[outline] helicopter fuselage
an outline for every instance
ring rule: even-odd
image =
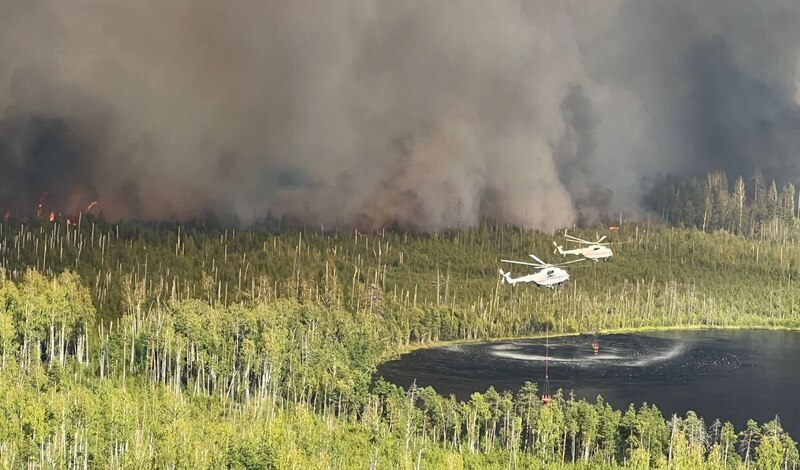
[[[535,273],[515,278],[511,277],[510,273],[503,273],[505,282],[514,285],[520,283],[530,283],[532,282],[543,287],[553,288],[569,280],[569,275],[566,270],[556,267],[547,267],[540,270]]]
[[[613,253],[611,249],[605,246],[597,245],[593,245],[583,249],[581,255],[590,260],[597,261],[604,259],[608,259],[612,257]]]
[[[589,246],[575,249],[565,250],[560,246],[556,246],[558,252],[562,255],[579,255],[585,258],[593,261],[597,261],[610,258],[614,255],[611,249],[602,245],[591,245]]]

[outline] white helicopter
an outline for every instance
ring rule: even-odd
[[[579,248],[564,250],[563,246],[559,245],[554,241],[555,250],[554,251],[564,256],[569,255],[579,255],[585,258],[593,261],[608,260],[613,256],[613,252],[608,246],[614,243],[603,243],[607,236],[600,237],[597,241],[593,242],[585,240],[569,235],[564,234],[567,241],[573,243],[587,245]]]
[[[568,272],[560,267],[565,265],[583,261],[579,260],[571,261],[557,265],[546,263],[534,255],[528,255],[537,262],[535,263],[510,260],[500,260],[503,262],[534,267],[540,270],[535,273],[515,278],[511,277],[511,272],[506,272],[501,269],[498,270],[504,282],[513,285],[520,283],[528,283],[532,282],[540,286],[552,289],[561,284],[567,281],[570,277]]]

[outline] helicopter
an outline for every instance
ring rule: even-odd
[[[540,269],[535,273],[514,278],[510,276],[512,274],[501,269],[498,270],[504,282],[513,285],[520,283],[528,283],[532,282],[542,287],[553,288],[567,281],[570,277],[568,272],[560,267],[565,265],[583,261],[579,260],[571,261],[557,265],[546,263],[531,253],[529,256],[537,263],[509,260],[500,260],[506,263],[522,265],[534,267]]]
[[[569,235],[564,234],[567,241],[572,243],[581,244],[586,246],[574,249],[564,250],[562,245],[558,245],[554,240],[553,244],[555,247],[554,253],[558,253],[564,256],[569,255],[579,255],[585,258],[593,261],[608,260],[613,256],[613,252],[608,246],[615,243],[603,242],[608,236],[599,237],[597,241],[593,242],[585,240]]]

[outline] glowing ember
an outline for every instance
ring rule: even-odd
[[[37,207],[37,218],[41,218],[43,214],[43,209],[46,197],[46,192],[39,197]]]
[[[55,214],[54,212],[50,212],[49,219],[50,222],[54,222],[55,220]]]
[[[95,199],[95,201],[92,201],[88,206],[86,210],[88,212],[92,210],[92,209],[98,205],[98,203]]]

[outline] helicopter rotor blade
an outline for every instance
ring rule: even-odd
[[[569,242],[578,244],[590,246],[592,245],[596,245],[596,243],[592,242],[582,241],[572,240],[568,240]]]
[[[592,242],[575,237],[569,235],[565,235],[566,238],[571,242],[580,244],[591,245],[592,245],[596,243]]]
[[[581,262],[585,262],[585,260],[583,259],[578,259],[576,260],[570,261],[558,264],[559,265],[554,265],[552,266],[558,267]]]
[[[541,268],[545,267],[544,265],[526,262],[521,261],[509,260],[502,259],[501,262],[505,262],[506,263],[522,265],[535,267],[537,268]]]
[[[564,235],[564,237],[569,239],[579,241],[587,241],[585,240],[580,238],[567,234]]]
[[[532,254],[529,254],[529,256],[537,262],[544,266],[548,266],[549,264],[550,263],[546,263],[539,258]]]

